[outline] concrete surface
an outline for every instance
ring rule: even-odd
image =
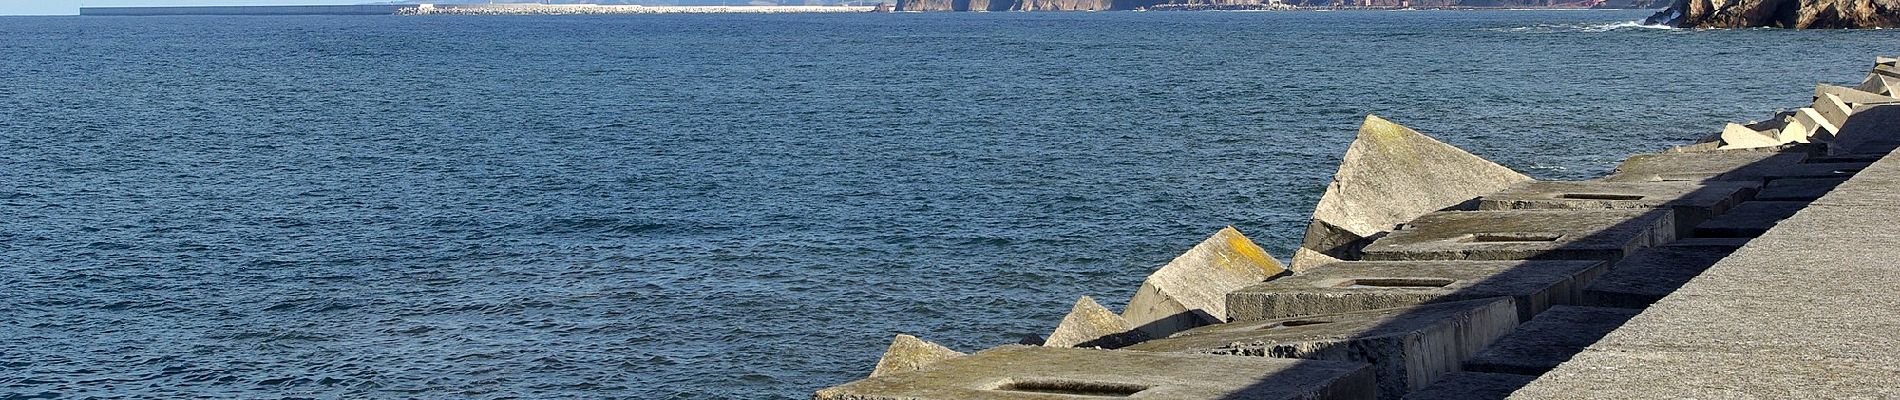
[[[1528,210],[1441,212],[1425,215],[1366,246],[1364,259],[1375,261],[1439,260],[1554,260],[1559,259],[1616,261],[1636,250],[1674,240],[1673,212],[1667,209],[1625,209],[1621,210]]]
[[[1900,146],[1900,136],[1893,133],[1900,130],[1900,105],[1884,105],[1865,108],[1856,108],[1855,113],[1842,126],[1834,142],[1830,143],[1828,155],[1847,154],[1885,154]]]
[[[915,400],[1053,399],[1115,397],[1134,399],[1373,399],[1374,376],[1365,363],[1140,352],[1008,345],[937,363],[924,370],[865,379],[817,391],[814,400]]]
[[[1838,163],[1804,163],[1786,166],[1770,170],[1760,171],[1759,177],[1770,182],[1781,179],[1835,178],[1851,177],[1869,163],[1845,162]]]
[[[1122,316],[1140,332],[1150,337],[1164,337],[1175,332],[1198,326],[1226,321],[1226,293],[1287,273],[1285,267],[1232,227],[1226,227],[1163,266],[1146,279],[1130,301]]]
[[[1847,179],[1848,178],[1798,178],[1778,179],[1770,182],[1755,196],[1754,200],[1763,201],[1811,201],[1819,198]]]
[[[1802,201],[1750,201],[1737,206],[1728,213],[1710,220],[1696,227],[1694,231],[1697,237],[1758,237],[1781,221],[1804,209],[1809,203]]]
[[[1374,116],[1368,116],[1347,151],[1336,174],[1317,204],[1299,252],[1294,255],[1293,269],[1298,272],[1327,262],[1358,259],[1358,250],[1371,238],[1417,216],[1461,205],[1477,197],[1531,178],[1400,125]]]
[[[1054,347],[1086,347],[1117,348],[1147,340],[1146,336],[1134,330],[1132,325],[1125,319],[1102,306],[1089,296],[1082,296],[1072,307],[1071,311],[1066,315],[1055,330],[1043,340],[1043,345]]]
[[[1540,375],[1556,367],[1638,314],[1638,310],[1618,308],[1559,306],[1550,309],[1519,327],[1464,363],[1466,371],[1519,374],[1535,376]]]
[[[1449,374],[1430,386],[1406,395],[1403,400],[1488,400],[1503,399],[1515,391],[1531,382],[1537,377],[1524,375],[1475,372],[1466,371]]]
[[[1445,375],[1459,370],[1460,363],[1517,326],[1516,309],[1509,298],[1493,298],[1302,318],[1221,324],[1183,332],[1171,338],[1154,340],[1126,348],[1138,351],[1179,352],[1363,362],[1373,363],[1380,399],[1398,399],[1405,393],[1425,387]]]
[[[1687,237],[1695,226],[1753,196],[1761,185],[1751,182],[1615,182],[1593,181],[1533,181],[1516,184],[1499,192],[1481,197],[1478,210],[1548,209],[1621,209],[1668,208],[1674,211],[1676,232],[1676,237]]]
[[[1725,245],[1719,244],[1696,245],[1701,242],[1680,242],[1639,251],[1615,265],[1613,269],[1589,285],[1584,293],[1582,304],[1598,306],[1642,309],[1673,292],[1687,282],[1732,253],[1740,244]]]
[[[928,341],[924,341],[914,336],[902,334],[898,334],[879,360],[870,376],[875,377],[919,370],[931,364],[944,360],[964,356],[965,354]]]
[[[1741,149],[1777,146],[1783,144],[1775,135],[1755,130],[1739,124],[1728,123],[1719,136],[1721,142],[1720,149]]]
[[[1251,286],[1228,294],[1229,309],[1235,321],[1254,321],[1362,311],[1438,302],[1446,302],[1510,296],[1515,300],[1521,322],[1556,304],[1577,304],[1587,283],[1608,269],[1607,263],[1599,261],[1360,261],[1328,264],[1304,273]]]
[[[1619,165],[1613,173],[1602,180],[1614,182],[1691,181],[1718,180],[1759,180],[1757,170],[1770,169],[1801,163],[1808,155],[1801,151],[1716,151],[1683,153],[1673,152],[1634,155]]]

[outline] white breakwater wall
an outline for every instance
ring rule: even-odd
[[[629,5],[553,5],[531,4],[509,4],[505,5],[436,5],[401,9],[399,13],[407,15],[548,15],[635,14],[699,13],[843,13],[870,12],[874,10],[874,6],[651,6]]]

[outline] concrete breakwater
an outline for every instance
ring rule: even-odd
[[[1004,399],[1078,396],[1171,399],[1340,399],[1645,398],[1838,395],[1857,397],[1900,397],[1900,347],[1887,333],[1900,326],[1889,310],[1898,305],[1900,243],[1883,230],[1900,219],[1891,209],[1900,160],[1889,158],[1900,138],[1900,60],[1880,57],[1866,79],[1851,86],[1820,85],[1810,106],[1772,116],[1768,121],[1731,125],[1701,142],[1628,158],[1610,175],[1585,181],[1539,181],[1388,120],[1368,116],[1324,193],[1291,263],[1282,265],[1234,228],[1223,229],[1153,272],[1119,313],[1084,295],[1048,336],[967,354],[900,334],[869,378],[817,391],[816,399]],[[1785,364],[1771,379],[1735,371]]]

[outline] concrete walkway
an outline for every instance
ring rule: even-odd
[[[1718,263],[1567,362],[1510,396],[1514,399],[1583,398],[1622,399],[1634,398],[1711,399],[1766,398],[1900,398],[1900,159],[1890,154]]]

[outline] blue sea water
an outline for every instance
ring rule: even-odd
[[[1222,226],[1233,225],[1284,258],[1362,116],[1382,115],[1543,179],[1583,179],[1601,174],[1626,155],[1678,144],[1805,102],[1814,82],[1856,82],[1876,55],[1897,53],[1896,31],[1666,30],[1631,26],[1637,11],[866,14],[862,15],[666,15],[611,17],[306,17],[0,18],[0,398],[793,398],[865,375],[894,333],[910,333],[968,352],[1050,330],[1078,295],[1093,295],[1119,309],[1145,274]]]

